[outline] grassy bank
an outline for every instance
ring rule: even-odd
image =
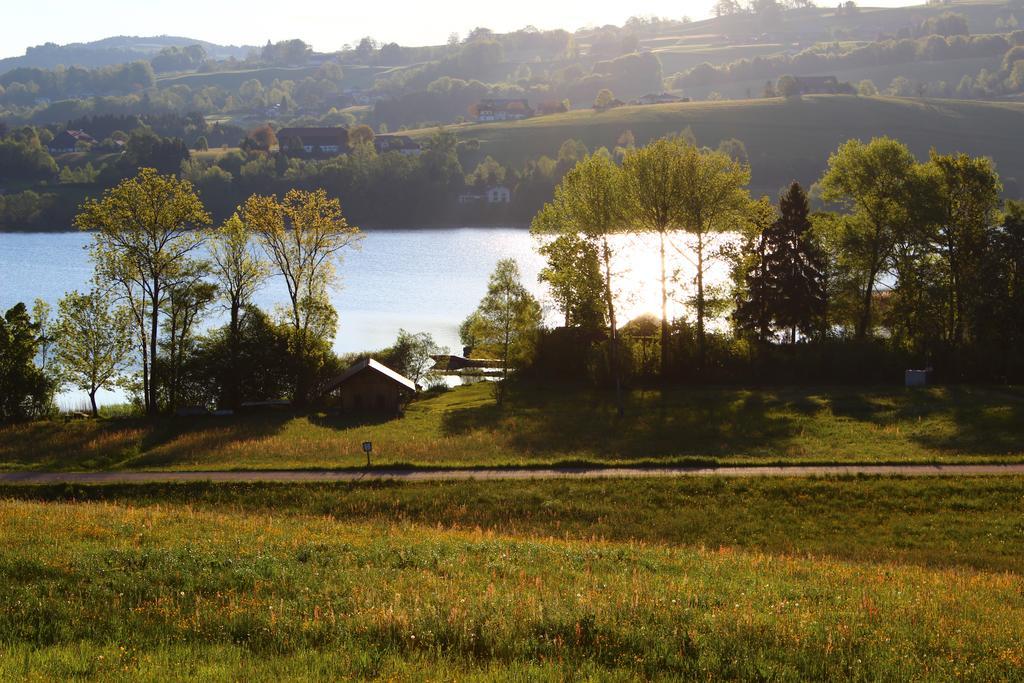
[[[574,387],[526,385],[511,388],[506,406],[497,408],[488,385],[469,386],[416,402],[400,420],[370,422],[332,415],[279,413],[223,418],[116,419],[72,422],[40,422],[0,429],[0,468],[7,470],[313,468],[357,467],[366,463],[360,444],[372,440],[376,465],[455,466],[537,465],[570,462],[602,464],[679,464],[713,461],[724,464],[922,462],[1019,462],[1024,459],[1024,394],[1019,389],[956,387],[911,391],[897,388],[823,387],[771,389],[707,388],[636,389],[629,394],[626,417],[618,418],[609,394]]]
[[[328,518],[346,524],[404,524],[447,529],[479,529],[504,535],[729,548],[777,554],[825,556],[842,560],[910,563],[930,567],[966,567],[1024,574],[1024,527],[1019,514],[1024,505],[1024,477],[982,477],[958,479],[941,478],[751,479],[470,481],[445,483],[285,484],[180,484],[0,487],[0,497],[39,502],[86,502],[130,506],[180,507],[245,515],[305,515]]]
[[[399,523],[200,509],[176,504],[141,506],[4,501],[0,509],[0,679],[44,680],[89,677],[108,679],[336,679],[346,677],[560,680],[570,676],[628,679],[732,678],[745,679],[1011,679],[1024,663],[1018,634],[1024,629],[1023,587],[1019,574],[846,561],[715,548],[708,550],[620,542],[576,541]]]

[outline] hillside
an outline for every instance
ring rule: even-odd
[[[673,37],[677,45],[684,45],[690,42],[707,42],[709,38],[728,36],[735,38],[743,36],[759,39],[766,32],[777,38],[792,40],[828,40],[840,37],[869,40],[874,40],[882,33],[894,34],[903,29],[913,30],[925,19],[948,12],[964,15],[972,34],[994,32],[998,18],[1006,19],[1014,10],[1008,2],[963,0],[955,2],[888,7],[860,6],[856,12],[838,12],[830,2],[821,6],[786,11],[777,17],[767,19],[753,14],[743,13],[694,21],[683,26],[675,25],[664,31],[658,31],[641,39],[641,44],[654,49],[670,49]]]
[[[250,46],[227,46],[186,37],[166,36],[137,37],[133,36],[116,36],[89,42],[60,45],[52,43],[27,48],[25,55],[0,59],[0,74],[22,67],[53,68],[59,65],[74,65],[86,67],[98,67],[119,64],[136,60],[148,59],[167,47],[184,47],[190,45],[201,45],[210,57],[216,59],[245,58],[250,51],[258,49]]]
[[[581,140],[591,149],[613,146],[623,131],[632,130],[637,144],[690,127],[700,144],[716,147],[722,139],[737,138],[745,143],[753,170],[752,187],[757,191],[775,194],[779,187],[793,179],[809,184],[821,176],[829,155],[846,139],[888,136],[901,139],[922,159],[933,146],[940,152],[960,151],[993,157],[1011,196],[1019,194],[1019,181],[1024,179],[1024,105],[1015,103],[848,96],[807,96],[794,101],[780,98],[623,107],[605,112],[583,110],[513,122],[466,124],[452,128],[461,140],[480,140],[480,156],[490,155],[514,166],[544,154],[554,157],[563,141],[572,138]],[[420,137],[432,134],[430,130],[411,132]]]
[[[272,66],[242,70],[179,74],[158,77],[156,86],[163,88],[179,85],[185,85],[195,90],[212,86],[236,91],[242,83],[254,79],[260,82],[264,87],[268,87],[276,80],[285,80],[300,81],[317,73],[318,65],[292,67]],[[375,78],[390,69],[386,67],[374,67],[355,65],[345,67],[342,83],[345,87],[368,87],[372,85]]]

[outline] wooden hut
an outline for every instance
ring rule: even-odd
[[[399,414],[406,403],[419,389],[414,382],[373,359],[365,359],[348,368],[344,373],[330,382],[324,389],[324,393],[337,399],[337,406],[344,412],[369,412]]]

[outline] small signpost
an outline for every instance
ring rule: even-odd
[[[368,441],[362,442],[362,450],[366,453],[367,461],[367,467],[371,467],[371,462],[372,442]]]

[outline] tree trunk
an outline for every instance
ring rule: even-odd
[[[142,369],[143,391],[144,406],[147,413],[149,413],[149,387],[150,383],[149,372],[149,362],[144,321],[143,322],[139,340],[142,354]]]
[[[618,338],[613,294],[611,284],[610,252],[606,237],[603,241],[602,253],[605,269],[605,296],[609,317],[612,373],[615,387],[617,413],[621,418],[624,414],[624,410],[618,354]]]
[[[159,312],[158,304],[159,300],[159,285],[154,282],[153,294],[151,298],[150,325],[150,337],[149,341],[150,351],[150,369],[149,396],[147,400],[146,409],[147,415],[154,416],[157,412],[157,391],[156,366],[158,334]]]
[[[702,233],[698,233],[697,250],[697,315],[698,337],[698,370],[702,372],[705,364],[706,352],[705,323],[704,325],[705,305],[703,280],[704,268],[704,256],[703,237]]]
[[[866,284],[862,304],[862,309],[856,332],[856,336],[859,341],[865,341],[871,322],[871,314],[874,285],[876,274],[872,272]]]
[[[98,409],[96,399],[97,388],[93,387],[89,393],[89,395],[91,406],[91,412],[93,417],[96,418],[98,417]]]
[[[502,406],[507,381],[509,360],[510,337],[509,326],[506,321],[504,336],[502,367],[502,377],[497,389],[496,396],[496,402],[498,406]]]
[[[228,404],[233,410],[237,410],[241,404],[240,391],[239,342],[239,323],[240,305],[237,299],[233,299],[231,304],[230,321],[230,362],[229,377],[230,385],[227,392]]]
[[[759,238],[758,257],[759,255],[758,272],[759,292],[757,296],[758,305],[757,312],[759,319],[759,340],[762,345],[767,344],[770,332],[768,315],[766,309],[766,304],[764,292],[764,285],[766,277],[765,267],[766,249],[766,241],[762,232]]]
[[[661,293],[661,338],[660,361],[660,370],[662,378],[667,378],[669,369],[669,340],[670,336],[669,325],[667,317],[667,283],[666,266],[665,243],[665,232],[659,232],[660,240]]]

